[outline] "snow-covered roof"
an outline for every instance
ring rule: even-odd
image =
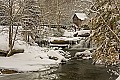
[[[75,14],[79,19],[84,20],[87,18],[88,18],[86,14],[84,13],[75,13]]]

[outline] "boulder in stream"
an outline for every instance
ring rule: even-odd
[[[82,52],[77,52],[74,57],[76,58],[85,59],[91,59],[92,57],[91,58],[92,53],[88,50],[86,50]]]

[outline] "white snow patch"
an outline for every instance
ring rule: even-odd
[[[74,38],[68,37],[49,37],[48,41],[49,40],[51,42],[55,40],[59,40],[70,41],[76,41],[81,39],[83,37],[72,37]]]
[[[119,77],[115,80],[120,80],[120,75]]]
[[[52,64],[53,66],[53,64],[55,65],[61,62],[62,59],[66,59],[56,51],[54,50],[50,50],[47,52],[43,51],[45,50],[37,46],[26,46],[26,48],[24,48],[25,52],[24,53],[14,54],[13,56],[9,57],[0,57],[0,68],[10,69],[20,71],[36,71],[40,70],[45,69],[45,67]],[[57,57],[59,59],[57,60],[53,60],[49,59],[48,55],[49,56]]]
[[[57,54],[59,53],[54,50],[50,50],[47,54],[48,56],[57,57],[59,62],[61,62],[62,58],[63,59],[65,58],[59,54]]]
[[[83,35],[81,34],[89,33],[90,35],[90,30],[81,30],[76,32],[78,32],[78,35]]]
[[[77,32],[71,32],[65,31],[63,35],[63,36],[68,37],[75,37],[73,35]]]

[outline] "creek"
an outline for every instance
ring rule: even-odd
[[[94,65],[92,64],[92,60],[85,60],[77,59],[79,60],[75,59],[72,59],[70,60],[65,64],[62,64],[58,67],[60,68],[55,69],[57,68],[54,69],[54,68],[47,71],[39,72],[22,73],[12,74],[8,75],[0,76],[0,80],[117,80],[115,79],[119,76],[115,74],[118,69],[116,68],[118,67],[109,67],[109,68],[102,65]],[[72,55],[76,52],[74,51],[70,51],[71,55]]]

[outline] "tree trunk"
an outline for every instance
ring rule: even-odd
[[[13,15],[12,11],[13,13],[12,7],[13,9],[13,1],[11,0],[9,0],[9,51],[7,55],[7,57],[10,53],[11,54],[12,49],[13,45],[12,41],[14,40],[12,40],[13,34],[13,17],[12,13]]]

